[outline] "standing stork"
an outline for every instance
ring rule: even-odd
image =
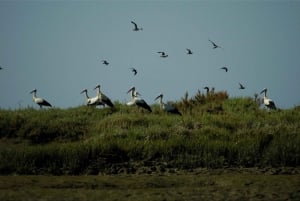
[[[134,26],[133,31],[139,31],[144,29],[140,27],[140,29],[135,22],[131,21],[131,22]]]
[[[148,105],[144,99],[137,97],[140,95],[135,89],[135,87],[130,88],[127,92],[127,95],[130,91],[131,93],[131,101],[126,104],[129,106],[133,105],[137,105],[137,106],[145,109],[149,111],[150,112],[152,112],[152,110],[150,106]]]
[[[264,93],[263,102],[264,104],[267,108],[276,110],[276,107],[274,101],[268,98],[266,94],[267,94],[267,88],[264,88],[261,92],[260,94]]]
[[[161,109],[167,112],[172,114],[176,114],[181,116],[182,115],[177,108],[172,105],[164,103],[162,100],[163,98],[163,94],[161,93],[160,95],[155,98],[155,100],[159,99],[159,104],[160,102]]]
[[[33,94],[33,101],[40,106],[41,109],[43,105],[44,106],[52,107],[52,106],[49,102],[42,98],[37,97],[36,95],[37,89],[32,90],[30,93]]]
[[[104,104],[108,105],[110,107],[114,107],[113,103],[112,102],[107,96],[102,93],[100,89],[100,85],[97,85],[94,89],[94,90],[98,89],[98,91],[97,95],[100,101]]]
[[[100,101],[99,97],[98,96],[98,95],[94,97],[91,98],[88,96],[87,89],[85,89],[79,94],[81,94],[85,93],[86,97],[86,103],[88,106],[92,106],[103,105],[104,107],[104,103]]]

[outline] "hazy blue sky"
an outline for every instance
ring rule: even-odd
[[[37,108],[29,92],[36,87],[38,96],[47,99],[53,106],[62,108],[75,107],[85,103],[85,98],[80,92],[87,87],[90,96],[97,95],[93,88],[101,83],[102,91],[114,101],[126,102],[131,98],[126,93],[131,86],[135,86],[149,104],[153,104],[156,96],[162,92],[166,100],[179,101],[186,91],[193,96],[198,89],[203,90],[204,86],[215,87],[216,91],[226,90],[231,97],[250,96],[260,92],[264,87],[268,88],[268,96],[281,108],[290,108],[300,103],[300,1],[103,1],[0,1],[0,64],[3,68],[0,72],[0,108],[14,108],[32,106]],[[134,33],[131,20],[135,21],[143,30]],[[213,49],[208,38],[219,44],[224,49]],[[166,51],[169,57],[164,59],[159,57],[158,51]],[[111,64],[106,66],[101,63],[101,59],[107,59]],[[129,70],[131,66],[139,71],[136,76]],[[239,90],[239,81],[246,86],[246,90]],[[219,68],[226,65],[230,70],[226,73]],[[186,48],[190,48],[195,54],[186,55]]]

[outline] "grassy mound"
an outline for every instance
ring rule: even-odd
[[[115,109],[106,108],[102,109],[82,106],[74,108],[62,109],[57,108],[44,110],[30,108],[15,110],[0,110],[0,174],[69,174],[74,175],[81,174],[118,173],[122,172],[135,173],[144,168],[145,171],[166,171],[170,169],[190,169],[202,167],[214,168],[233,167],[257,167],[300,166],[300,107],[286,110],[268,111],[261,108],[258,103],[250,98],[228,98],[227,92],[205,95],[200,92],[193,97],[189,98],[187,93],[180,101],[174,103],[183,114],[183,116],[171,115],[160,111],[159,105],[152,105],[152,113],[117,103]]]

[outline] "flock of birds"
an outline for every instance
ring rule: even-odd
[[[103,106],[103,107],[107,106],[113,108],[114,105],[110,98],[101,92],[100,85],[98,85],[93,89],[96,90],[97,88],[97,96],[89,98],[87,89],[82,90],[80,94],[85,94],[86,98],[86,104],[89,106]],[[128,90],[127,94],[130,93],[131,95],[131,100],[125,105],[131,106],[135,105],[148,111],[152,112],[151,107],[147,104],[145,100],[141,98],[139,93],[134,86]],[[171,104],[163,102],[163,94],[159,94],[154,100],[159,100],[159,103],[162,110],[173,114],[182,115],[176,107]],[[33,94],[33,101],[40,106],[41,109],[44,106],[53,107],[50,103],[44,99],[36,96],[37,90],[36,88],[29,93]],[[259,94],[264,94],[263,98],[263,102],[266,107],[270,109],[276,109],[275,102],[267,97],[267,90],[265,87]],[[133,25],[133,31],[140,31],[144,29],[138,26],[135,22],[131,21]],[[209,41],[212,45],[214,49],[220,48],[224,48],[220,46],[213,41],[209,39]],[[156,52],[163,58],[167,58],[168,54],[163,51]],[[134,75],[137,75],[138,71],[134,68],[130,68]],[[246,88],[243,84],[239,83],[239,89],[243,90]],[[220,68],[226,72],[228,72],[229,68],[225,66]],[[102,64],[109,65],[109,62],[106,60],[101,60]],[[192,50],[187,48],[187,54],[193,54]],[[204,86],[208,93],[209,88]],[[0,68],[1,71],[4,68],[0,67]]]

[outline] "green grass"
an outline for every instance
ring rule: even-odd
[[[300,163],[300,112],[299,107],[285,110],[269,111],[261,108],[250,98],[228,98],[226,91],[206,96],[199,92],[194,97],[188,98],[188,94],[181,100],[174,103],[184,115],[182,116],[167,114],[161,111],[158,105],[152,105],[153,112],[151,113],[117,103],[115,109],[106,108],[100,109],[82,106],[74,108],[64,109],[55,108],[42,110],[30,108],[14,110],[0,110],[0,174],[39,174],[68,175],[97,174],[101,173],[114,174],[121,172],[136,173],[141,167],[154,166],[154,171],[163,172],[169,169],[192,169],[200,167],[211,168],[236,167],[276,167],[287,166],[298,167]]]

